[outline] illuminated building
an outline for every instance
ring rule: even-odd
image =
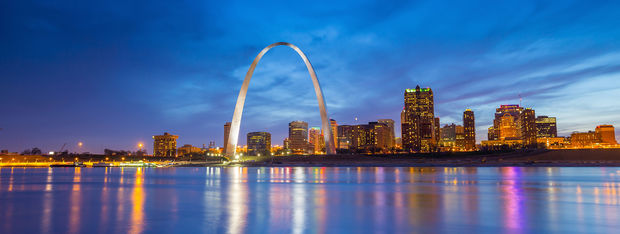
[[[595,145],[596,144],[601,142],[600,137],[597,135],[595,131],[589,131],[587,132],[574,132],[572,133],[570,138],[571,146],[577,148],[591,147]]]
[[[465,140],[464,127],[453,123],[449,125],[444,125],[444,127],[440,128],[440,138],[439,145],[445,148],[442,150],[447,150],[451,151],[457,149],[455,150],[460,150],[464,148]]]
[[[489,140],[497,140],[516,139],[520,139],[520,132],[519,128],[517,124],[520,115],[523,110],[523,108],[518,105],[502,105],[496,109],[495,117],[492,129],[493,133],[488,135],[495,137],[493,139],[489,138]]]
[[[223,154],[226,154],[227,147],[228,143],[228,139],[230,134],[231,122],[226,122],[224,126],[224,141],[223,150]]]
[[[468,109],[464,111],[463,116],[464,138],[464,148],[467,150],[475,150],[476,148],[476,139],[475,118],[474,113],[472,110]]]
[[[385,123],[375,122],[369,122],[370,127],[371,125],[372,134],[374,138],[373,144],[373,148],[378,150],[382,150],[384,151],[390,148],[392,144],[393,138],[390,132],[391,128]]]
[[[324,148],[325,144],[323,136],[323,132],[320,127],[313,127],[308,130],[308,139],[309,145],[312,149],[312,153],[316,154],[324,151]]]
[[[296,154],[305,154],[308,149],[308,124],[303,121],[294,121],[289,123],[289,146],[292,152]]]
[[[596,127],[595,132],[599,138],[601,143],[613,145],[614,145],[618,144],[615,138],[615,130],[613,126],[614,125],[600,125]]]
[[[440,119],[439,117],[435,117],[433,120],[433,143],[434,147],[436,147],[439,141],[440,133]]]
[[[447,124],[440,128],[440,140],[439,142],[442,147],[454,147],[456,144],[456,124],[453,123],[449,125]]]
[[[542,137],[537,137],[537,142],[539,146],[543,146],[544,148],[548,148],[552,149],[557,148],[562,148],[567,144],[566,139],[567,138],[561,137],[546,137],[540,138]]]
[[[434,115],[434,106],[433,93],[430,88],[421,88],[418,86],[414,89],[406,89],[404,95],[404,102],[405,106],[404,113],[404,121],[401,123],[402,127],[402,145],[404,149],[410,152],[427,152],[434,151],[438,136],[437,137],[436,122]]]
[[[332,130],[332,139],[334,139],[334,143],[336,148],[339,148],[338,145],[339,144],[338,139],[338,125],[335,119],[330,119],[330,123]],[[324,143],[324,140],[323,141]]]
[[[154,156],[159,157],[176,157],[177,144],[176,140],[178,139],[178,136],[174,135],[172,135],[166,132],[164,135],[159,135],[153,136],[154,141],[153,154]]]
[[[385,124],[388,128],[388,137],[390,140],[388,141],[387,148],[391,148],[395,147],[395,137],[394,120],[390,119],[379,119],[378,122],[379,123]]]
[[[338,140],[338,145],[339,149],[349,149],[352,139],[353,130],[353,126],[351,125],[339,125],[337,130],[338,134],[337,138]]]
[[[195,147],[189,144],[185,144],[177,149],[177,155],[180,156],[188,155],[193,154],[199,154],[204,153],[204,150],[198,147]]]
[[[290,142],[288,138],[285,138],[283,141],[283,148],[286,150],[290,150]]]
[[[267,132],[251,132],[247,134],[247,154],[251,156],[269,156],[271,152],[271,134]]]
[[[524,146],[535,147],[537,144],[536,136],[537,138],[537,132],[535,112],[532,108],[527,108],[521,112],[518,125],[520,128],[520,136],[523,141]]]
[[[536,121],[537,137],[540,138],[553,138],[557,137],[557,129],[556,118],[554,117],[542,116],[538,116],[537,118],[536,116]]]
[[[500,132],[493,127],[494,126],[490,126],[488,129],[488,140],[490,141],[494,141],[499,139],[498,132]]]
[[[388,150],[391,139],[390,136],[390,130],[387,124],[376,122],[369,122],[368,124],[354,125],[342,125],[338,126],[338,130],[339,134],[338,138],[340,142],[340,149],[347,149],[368,152],[376,152]]]

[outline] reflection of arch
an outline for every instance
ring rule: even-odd
[[[329,119],[328,116],[322,91],[316,74],[310,62],[305,54],[295,45],[285,42],[277,42],[266,47],[257,55],[247,72],[238,97],[234,112],[227,144],[226,153],[229,158],[233,158],[236,150],[240,128],[240,123],[244,106],[246,96],[250,81],[256,66],[260,60],[271,48],[282,45],[287,46],[295,50],[303,60],[311,77],[319,106],[322,123],[322,128],[324,132],[324,137],[326,144],[326,148],[327,154],[336,154],[335,146]]]

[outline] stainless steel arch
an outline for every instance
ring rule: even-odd
[[[297,52],[304,62],[311,77],[319,106],[326,147],[327,154],[336,154],[334,141],[331,128],[321,87],[315,72],[310,62],[305,54],[295,45],[285,42],[277,42],[266,47],[258,54],[252,63],[246,75],[239,94],[236,104],[231,125],[226,151],[226,155],[231,159],[235,155],[237,146],[241,120],[246,96],[250,81],[256,66],[260,60],[271,48],[284,45],[291,48]]]

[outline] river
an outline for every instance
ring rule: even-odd
[[[352,233],[579,233],[617,233],[620,228],[620,168],[488,167],[442,168],[389,167],[208,167],[204,168],[0,168],[0,233]]]

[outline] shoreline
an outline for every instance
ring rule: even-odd
[[[537,149],[539,150],[522,150],[502,152],[466,152],[444,153],[367,155],[363,154],[331,155],[304,155],[282,156],[259,158],[257,157],[250,161],[234,162],[228,163],[197,161],[177,161],[165,167],[620,167],[620,149],[590,149],[556,150]],[[0,167],[50,167],[50,164],[58,164],[58,162],[52,163],[45,163],[41,162],[37,164],[27,163],[13,163],[0,165]]]

